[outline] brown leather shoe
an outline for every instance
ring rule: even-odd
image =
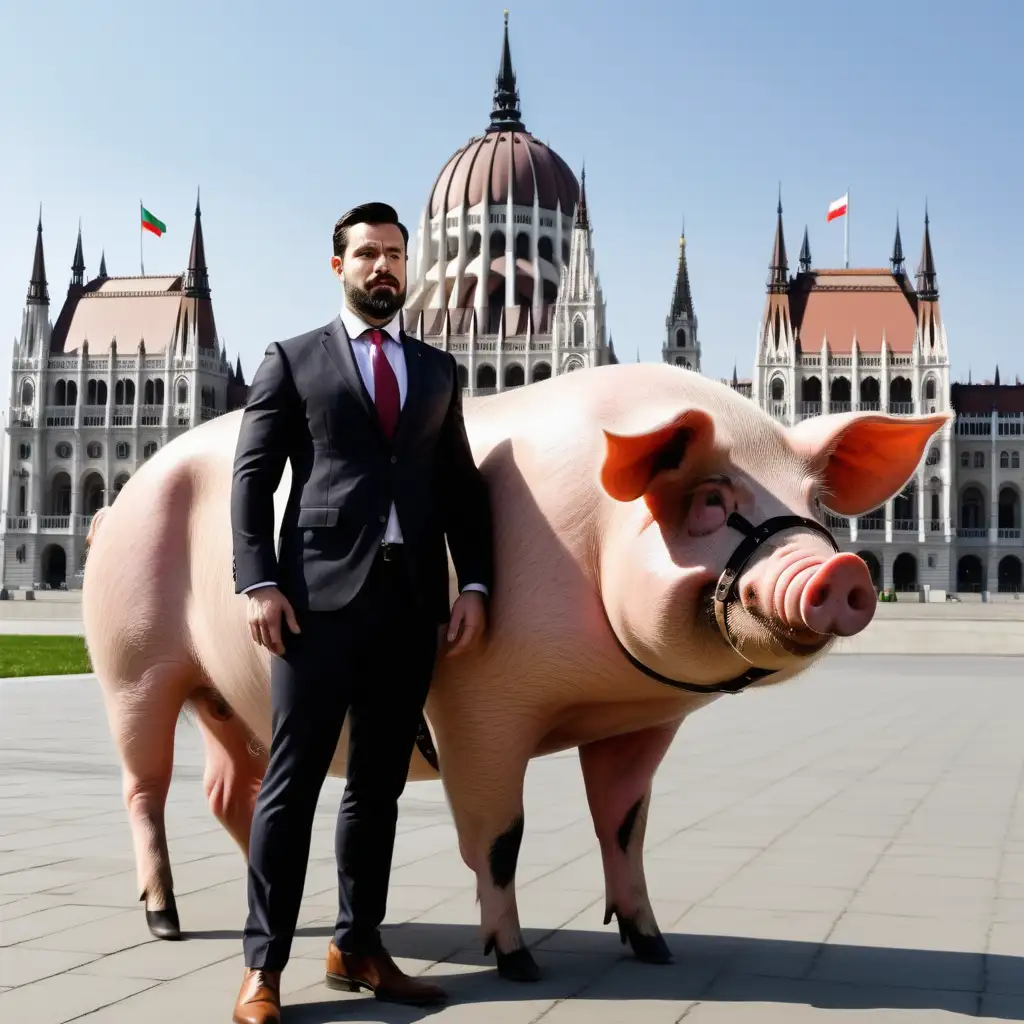
[[[246,968],[241,988],[236,1002],[232,1019],[235,1024],[281,1024],[280,998],[280,971],[265,971],[261,969]]]
[[[406,975],[395,963],[387,951],[382,949],[375,954],[359,955],[343,953],[331,940],[326,957],[326,983],[329,988],[346,991],[357,991],[364,989],[371,991],[378,1000],[418,1006],[433,1005],[444,1001],[447,995],[441,988],[429,982]]]

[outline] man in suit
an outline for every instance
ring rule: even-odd
[[[252,381],[235,452],[231,505],[235,591],[247,595],[252,640],[271,649],[272,740],[268,768],[256,802],[248,859],[249,913],[243,935],[245,971],[235,1010],[235,1024],[278,1024],[280,1012],[280,974],[287,962],[304,886],[315,807],[347,713],[350,733],[346,785],[335,829],[340,911],[326,957],[327,983],[339,989],[369,988],[380,999],[420,1004],[442,1001],[442,989],[402,973],[381,943],[378,929],[385,912],[398,809],[444,623],[448,621],[449,656],[470,648],[484,634],[493,560],[489,491],[470,450],[463,419],[460,384],[454,357],[400,331],[398,315],[405,298],[408,232],[389,205],[371,202],[348,212],[335,225],[332,266],[344,289],[342,313],[325,326],[270,346]],[[275,553],[273,497],[287,459],[291,464],[291,484]],[[446,538],[461,592],[450,607]]]

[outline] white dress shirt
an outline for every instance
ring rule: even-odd
[[[372,326],[343,304],[340,314],[343,325],[347,333],[362,380],[372,401],[375,397],[372,363],[372,344],[368,338],[363,336]],[[398,383],[400,410],[404,405],[407,393],[407,374],[404,349],[401,343],[399,318],[397,314],[390,322],[378,328],[385,336],[382,346],[384,353],[393,369]],[[394,502],[392,502],[389,518],[382,543],[401,544],[403,540]],[[486,594],[488,590],[483,584],[469,583],[462,590],[476,590]],[[256,588],[274,584],[264,580],[245,588],[244,594]]]

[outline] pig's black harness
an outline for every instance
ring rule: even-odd
[[[730,557],[718,580],[714,597],[715,616],[722,636],[739,655],[749,662],[730,638],[727,619],[727,604],[733,597],[738,580],[745,567],[766,540],[780,532],[791,529],[808,529],[823,535],[838,553],[839,548],[831,532],[817,520],[797,515],[787,515],[770,518],[756,527],[738,512],[732,512],[725,523],[745,535]],[[612,633],[623,653],[632,665],[648,677],[678,689],[696,693],[738,693],[751,684],[773,674],[776,670],[754,666],[735,678],[717,684],[703,685],[680,681],[665,676],[644,664],[626,649],[615,633],[613,628]]]

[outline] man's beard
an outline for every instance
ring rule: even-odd
[[[353,311],[374,319],[392,318],[402,307],[406,297],[406,291],[398,288],[397,280],[386,275],[384,277],[375,279],[368,289],[364,289],[347,281],[343,282],[347,303]],[[374,292],[374,290],[381,281],[394,287],[396,290],[392,292],[384,289]]]

